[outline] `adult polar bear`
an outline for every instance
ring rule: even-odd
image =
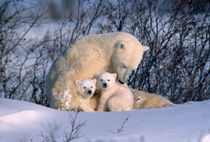
[[[93,78],[96,73],[108,72],[113,73],[117,73],[117,80],[121,83],[125,83],[129,76],[132,70],[135,70],[138,66],[143,56],[144,52],[148,50],[149,48],[141,44],[135,37],[130,34],[122,32],[116,32],[118,33],[99,34],[86,36],[77,41],[63,52],[56,60],[53,64],[47,76],[46,85],[47,97],[50,103],[50,107],[61,110],[68,110],[73,109],[78,107],[78,99],[77,88],[75,82],[75,80],[89,79]],[[96,109],[98,101],[98,96],[94,95],[91,100],[92,104],[91,105],[92,108]]]

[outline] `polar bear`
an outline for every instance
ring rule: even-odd
[[[97,74],[96,73],[97,83],[97,87],[100,88],[101,92],[101,94],[98,109],[99,113],[100,112],[107,110],[112,111],[127,111],[132,109],[133,108],[134,98],[133,100],[133,95],[129,88],[125,85],[120,84],[116,82],[116,78],[117,74],[116,73],[112,73],[104,72],[105,73]]]
[[[113,73],[117,73],[117,80],[121,83],[125,83],[129,76],[131,72],[137,68],[139,64],[142,59],[144,52],[148,50],[149,48],[141,44],[135,37],[128,33],[120,32],[115,33],[99,34],[86,36],[77,41],[64,51],[55,61],[52,65],[48,74],[46,78],[46,89],[47,99],[49,102],[49,106],[56,109],[67,110],[73,109],[78,107],[79,103],[78,98],[77,88],[75,84],[75,80],[80,80],[88,78],[94,78],[95,73],[109,72]],[[63,92],[67,91],[68,87],[69,96],[71,96],[71,101],[68,106],[64,107],[62,106],[67,102],[63,98]],[[97,108],[98,100],[99,96],[95,93],[91,100],[91,107],[95,109]]]
[[[150,108],[158,108],[170,106],[175,105],[167,99],[159,95],[148,93],[147,92],[134,89],[130,88],[134,96],[134,104],[133,109],[137,109]]]
[[[90,99],[93,95],[95,91],[96,87],[96,79],[90,80],[91,79],[86,79],[84,80],[77,80],[75,81],[77,88],[78,96],[79,104],[79,108],[83,110],[85,112],[94,112],[94,111],[89,105]]]

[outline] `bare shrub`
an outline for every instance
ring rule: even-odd
[[[63,142],[70,142],[81,137],[82,137],[81,134],[81,130],[83,126],[84,126],[86,122],[84,121],[85,122],[78,121],[78,116],[79,112],[78,111],[72,115],[72,113],[69,113],[69,122],[70,120],[69,124],[70,124],[68,128],[70,129],[68,129],[63,131],[64,135],[63,134],[64,138]],[[42,132],[40,136],[42,137],[43,141],[44,142],[56,142],[58,141],[56,137],[58,134],[58,130],[60,129],[58,125],[59,124],[54,124],[52,129],[48,131],[48,135],[47,135]]]
[[[163,1],[157,0],[151,1],[147,1],[138,0],[130,2],[120,1],[116,3],[109,2],[106,12],[107,23],[100,25],[102,30],[107,32],[114,31],[125,31],[134,35],[145,45],[149,46],[150,50],[145,55],[137,70],[133,72],[128,81],[129,86],[131,87],[166,96],[172,101],[176,103],[182,103],[188,101],[200,101],[210,98],[210,88],[208,84],[209,80],[209,43],[210,39],[209,24],[209,8],[208,4],[203,10],[203,3],[199,4],[192,0],[179,3],[180,1],[169,2],[166,8],[160,6],[163,5]],[[107,9],[111,7],[111,11]],[[128,7],[132,7],[132,10]]]
[[[127,116],[124,120],[119,128],[118,127],[116,131],[109,131],[112,132],[114,134],[119,134],[123,132],[124,130],[125,132],[125,125],[128,121],[129,120],[129,116]]]
[[[43,15],[46,8],[44,4],[38,10],[29,2],[19,0],[15,1],[7,0],[0,1],[0,87],[1,97],[15,99],[20,99],[34,102],[40,104],[46,105],[45,78],[52,63],[60,53],[80,38],[86,35],[94,33],[101,33],[121,31],[128,32],[137,37],[141,43],[150,47],[150,49],[145,55],[137,70],[134,71],[127,82],[130,87],[166,96],[175,103],[182,103],[188,101],[200,101],[210,98],[209,75],[209,67],[210,61],[209,57],[210,39],[210,22],[209,3],[204,0],[199,3],[193,0],[181,1],[141,0],[129,1],[125,0],[113,1],[98,1],[80,0],[72,7],[74,10],[74,16],[69,15],[65,12],[72,12],[64,9],[60,24],[54,31],[48,31],[43,38],[38,40],[26,39],[26,35],[32,28],[46,20],[47,15]],[[63,0],[63,4],[67,1]]]
[[[21,99],[25,92],[29,86],[27,83],[28,78],[30,78],[31,71],[28,67],[28,63],[27,65],[28,60],[32,57],[33,52],[36,48],[27,48],[28,41],[26,41],[25,37],[30,30],[35,26],[43,14],[35,15],[34,16],[33,20],[29,19],[26,13],[30,13],[29,9],[24,6],[25,5],[24,1],[18,0],[17,1],[3,0],[0,4],[0,17],[1,21],[0,32],[0,45],[1,49],[0,54],[0,87],[1,97],[10,98],[14,99],[17,98]],[[26,17],[22,17],[23,14]]]
[[[40,104],[47,105],[46,99],[45,86],[45,79],[51,64],[62,51],[73,43],[80,37],[89,33],[92,27],[101,13],[102,0],[101,0],[96,3],[92,3],[88,1],[84,0],[78,1],[77,8],[78,8],[76,16],[73,20],[71,17],[65,17],[61,25],[56,28],[53,32],[51,31],[46,32],[43,38],[39,39],[34,39],[26,38],[26,36],[32,28],[43,22],[47,22],[42,19],[42,17],[46,17],[46,11],[38,11],[35,4],[34,6],[32,1],[32,3],[20,0],[16,1],[7,0],[3,0],[0,4],[0,17],[1,21],[0,32],[0,87],[1,97],[6,98],[26,100]],[[95,7],[95,9],[91,8]]]

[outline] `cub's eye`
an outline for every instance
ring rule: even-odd
[[[85,89],[86,89],[86,87],[82,87]]]
[[[110,81],[110,79],[107,80]]]
[[[100,79],[100,81],[103,81],[103,79]]]
[[[93,88],[93,86],[90,87]]]

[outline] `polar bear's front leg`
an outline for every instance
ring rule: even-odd
[[[110,96],[111,95],[109,95],[106,93],[105,93],[101,95],[99,103],[98,110],[99,112],[103,112],[105,110],[107,101]]]
[[[86,104],[84,104],[80,106],[83,111],[86,112],[94,112],[94,110]]]

